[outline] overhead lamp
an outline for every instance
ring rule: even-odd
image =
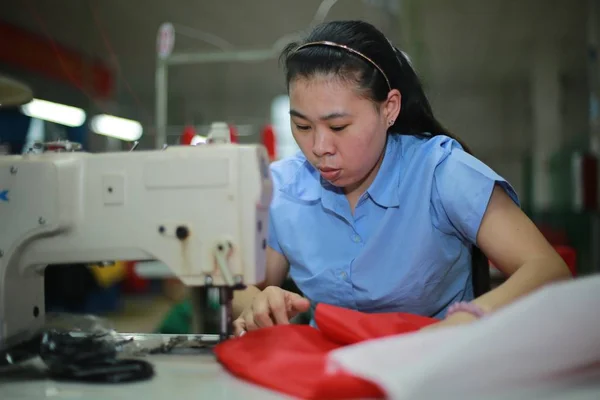
[[[142,136],[143,130],[142,125],[137,121],[127,119],[110,115],[102,114],[93,117],[91,121],[91,129],[98,134],[115,138],[125,141],[136,141]]]
[[[48,101],[39,99],[33,99],[32,101],[22,106],[21,107],[21,111],[26,115],[30,117],[48,121],[71,127],[76,127],[80,126],[85,122],[86,114],[82,109]]]

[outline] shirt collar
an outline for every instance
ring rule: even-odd
[[[398,192],[400,176],[401,155],[401,143],[399,135],[392,134],[388,136],[384,156],[378,172],[367,192],[369,196],[374,202],[383,207],[396,207],[400,205],[400,201]]]
[[[309,163],[303,155],[299,154],[297,155],[302,158],[297,169],[290,177],[287,181],[283,182],[279,189],[283,193],[297,200],[305,202],[314,202],[320,200],[322,185],[321,187],[320,175],[316,169]]]
[[[401,154],[399,135],[389,135],[387,141],[383,160],[375,179],[367,191],[370,198],[376,203],[386,208],[399,206],[400,200],[398,195],[399,179],[400,173],[399,169]],[[283,182],[279,190],[289,196],[300,201],[313,202],[320,200],[333,202],[333,199],[342,191],[322,178],[317,170],[302,156],[303,161],[295,172],[287,182]],[[334,204],[330,204],[330,208],[334,208]]]

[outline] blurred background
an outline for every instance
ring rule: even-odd
[[[89,152],[127,151],[137,139],[140,149],[162,148],[166,144],[187,144],[206,135],[212,122],[221,121],[228,123],[233,139],[241,143],[265,143],[273,160],[297,151],[290,132],[287,100],[283,74],[277,62],[277,50],[321,20],[365,19],[378,27],[409,56],[421,77],[439,119],[470,146],[475,155],[508,179],[520,195],[524,209],[563,256],[576,276],[600,271],[598,202],[599,100],[600,0],[290,0],[218,1],[194,0],[21,0],[0,6],[0,92],[6,96],[29,96],[34,100],[21,107],[6,105],[0,108],[0,155],[25,153],[35,141],[72,140]],[[177,281],[136,273],[136,263],[118,263],[111,267],[78,266],[50,267],[47,272],[47,309],[51,310],[105,314],[121,331],[185,331],[188,315],[185,290]]]

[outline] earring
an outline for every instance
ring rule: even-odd
[[[389,123],[390,127],[391,126],[394,124],[394,120],[390,120]]]

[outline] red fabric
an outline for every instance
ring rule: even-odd
[[[274,130],[271,125],[266,125],[261,133],[262,143],[265,147],[271,161],[275,161],[277,156],[276,153],[276,139]]]
[[[573,277],[577,276],[577,255],[575,249],[569,246],[554,246],[554,248],[563,259],[567,265]]]
[[[372,383],[345,373],[325,374],[327,353],[340,347],[370,339],[405,333],[412,332],[439,321],[435,319],[404,313],[367,314],[320,303],[315,310],[315,319],[319,329],[304,325],[281,325],[249,332],[240,338],[231,339],[217,345],[214,350],[217,358],[227,370],[237,377],[271,389],[304,399],[383,398],[384,394],[381,389]]]
[[[135,271],[136,261],[130,261],[125,263],[127,271],[125,279],[122,284],[122,290],[126,293],[139,293],[147,291],[149,288],[150,283],[149,280],[139,277]]]
[[[235,125],[229,124],[230,138],[231,143],[239,143],[238,136],[238,131]]]
[[[193,126],[187,125],[184,129],[182,134],[180,137],[180,144],[183,145],[190,145],[193,139],[196,134],[195,130]]]

